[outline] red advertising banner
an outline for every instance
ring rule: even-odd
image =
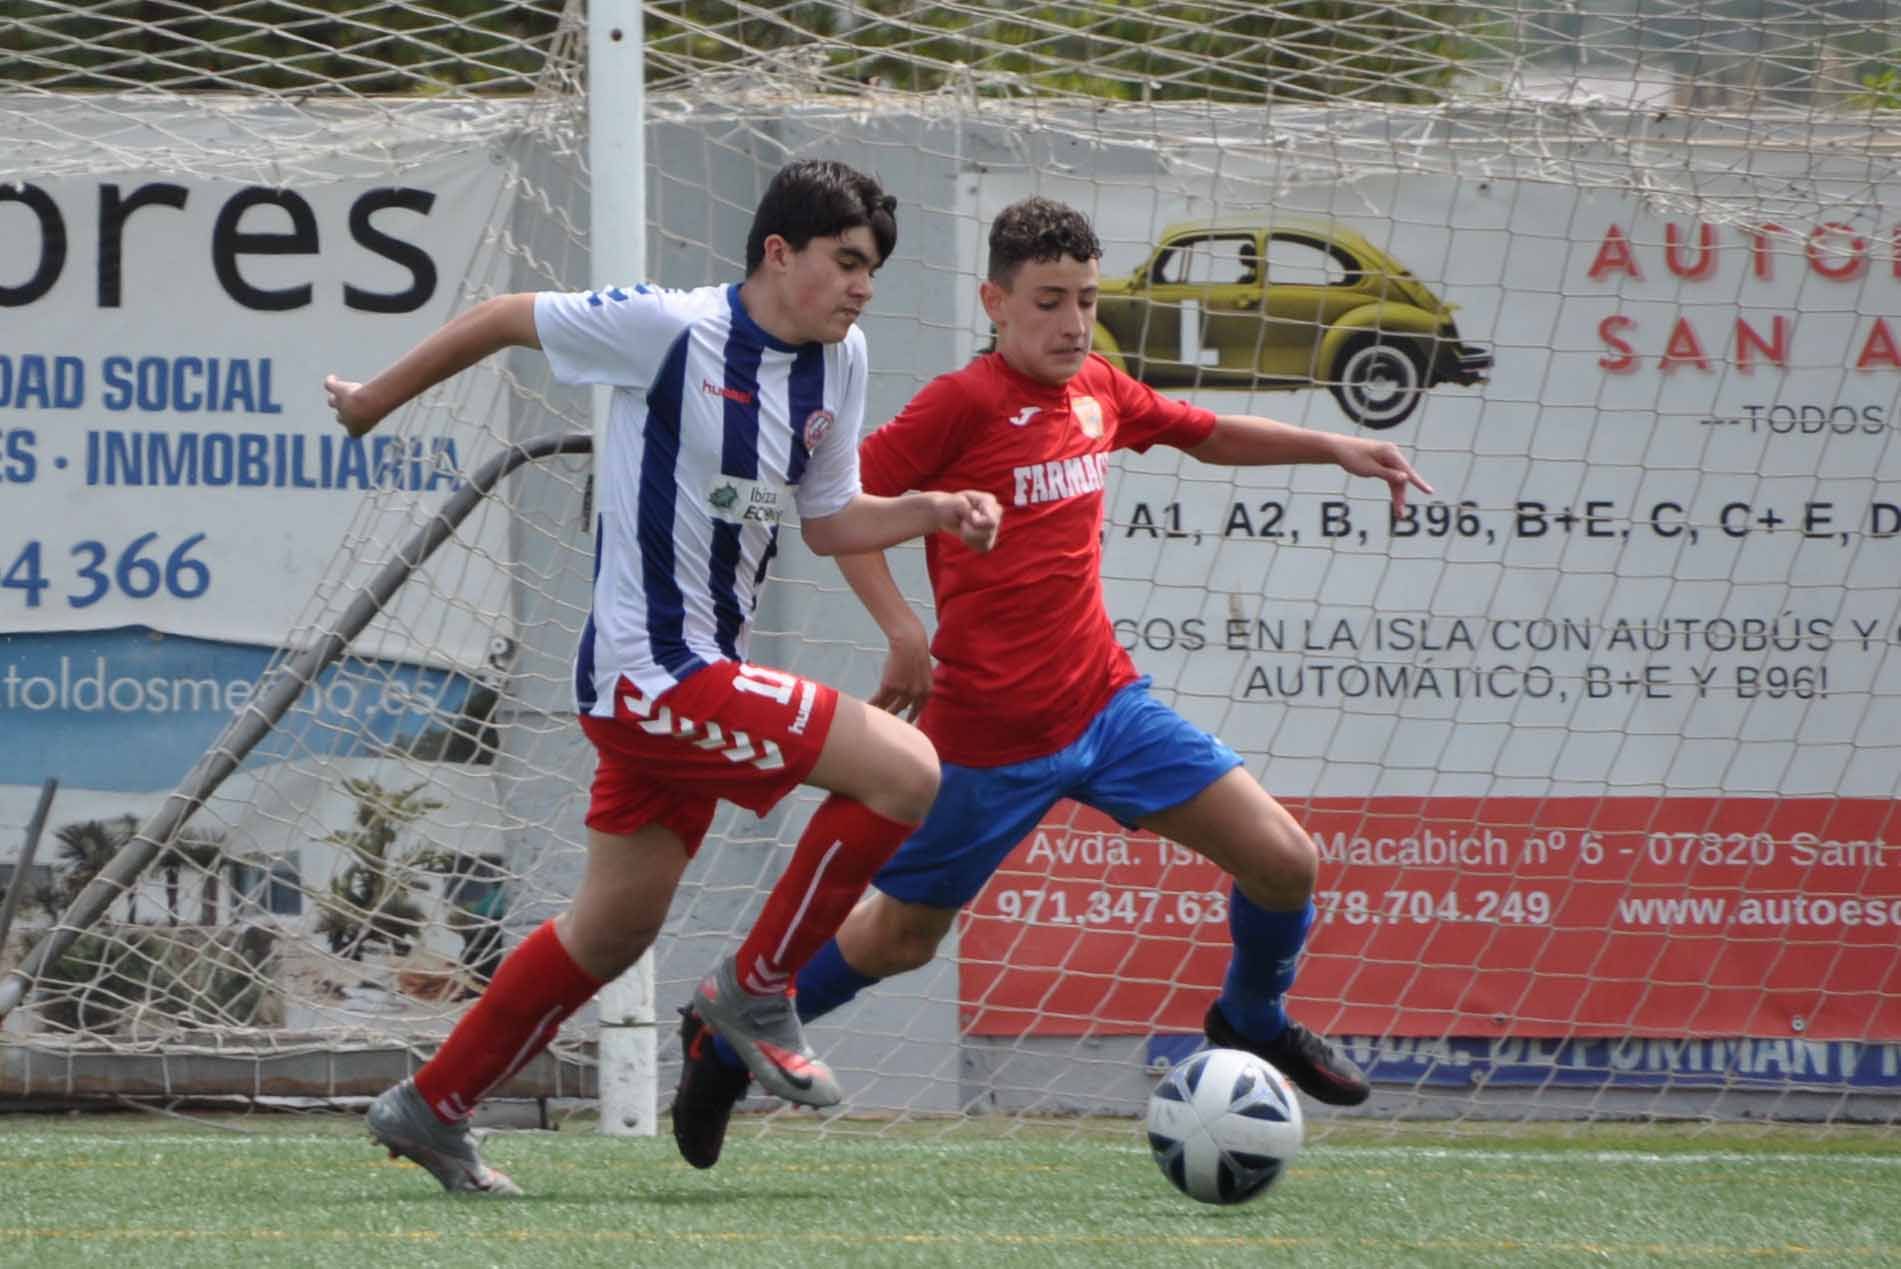
[[[1891,1041],[1901,1039],[1901,843],[1901,804],[1883,799],[1724,798],[1355,798],[1289,802],[1322,851],[1316,922],[1291,1006],[1309,1024],[1337,1034],[1429,1036],[1766,1036]],[[1066,803],[1015,850],[967,913],[961,938],[963,1026],[974,1035],[1145,1034],[1195,1030],[1228,962],[1227,877],[1197,854]]]

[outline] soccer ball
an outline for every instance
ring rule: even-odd
[[[1229,1206],[1257,1198],[1274,1184],[1301,1149],[1305,1126],[1297,1096],[1282,1074],[1264,1060],[1244,1051],[1217,1048],[1197,1053],[1165,1075],[1149,1101],[1146,1133],[1157,1165],[1175,1187],[1195,1200]]]

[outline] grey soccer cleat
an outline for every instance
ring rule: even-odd
[[[759,997],[746,992],[738,984],[735,958],[727,957],[702,982],[696,992],[693,1007],[705,1024],[729,1043],[766,1092],[795,1103],[820,1108],[836,1105],[843,1096],[831,1071],[807,1045],[791,997],[782,991]]]
[[[448,1192],[481,1194],[496,1197],[519,1197],[524,1192],[505,1174],[483,1163],[466,1123],[447,1124],[437,1118],[411,1080],[407,1079],[376,1097],[366,1115],[372,1138],[387,1149],[392,1157],[407,1157],[432,1174]]]

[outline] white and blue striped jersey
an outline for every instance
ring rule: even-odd
[[[644,286],[587,293],[541,293],[534,306],[537,334],[559,381],[613,386],[604,452],[597,461],[595,574],[592,609],[581,637],[575,668],[576,704],[581,713],[613,717],[615,687],[623,675],[649,696],[660,694],[715,660],[745,660],[752,615],[789,501],[803,519],[835,515],[860,492],[857,445],[863,422],[868,366],[864,337],[855,325],[841,343],[790,345],[766,333],[746,314],[735,285],[676,291]]]

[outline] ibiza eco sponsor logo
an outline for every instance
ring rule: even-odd
[[[783,489],[771,483],[743,478],[721,476],[715,478],[707,494],[707,503],[716,519],[735,524],[762,524],[770,527],[780,524],[784,507]]]

